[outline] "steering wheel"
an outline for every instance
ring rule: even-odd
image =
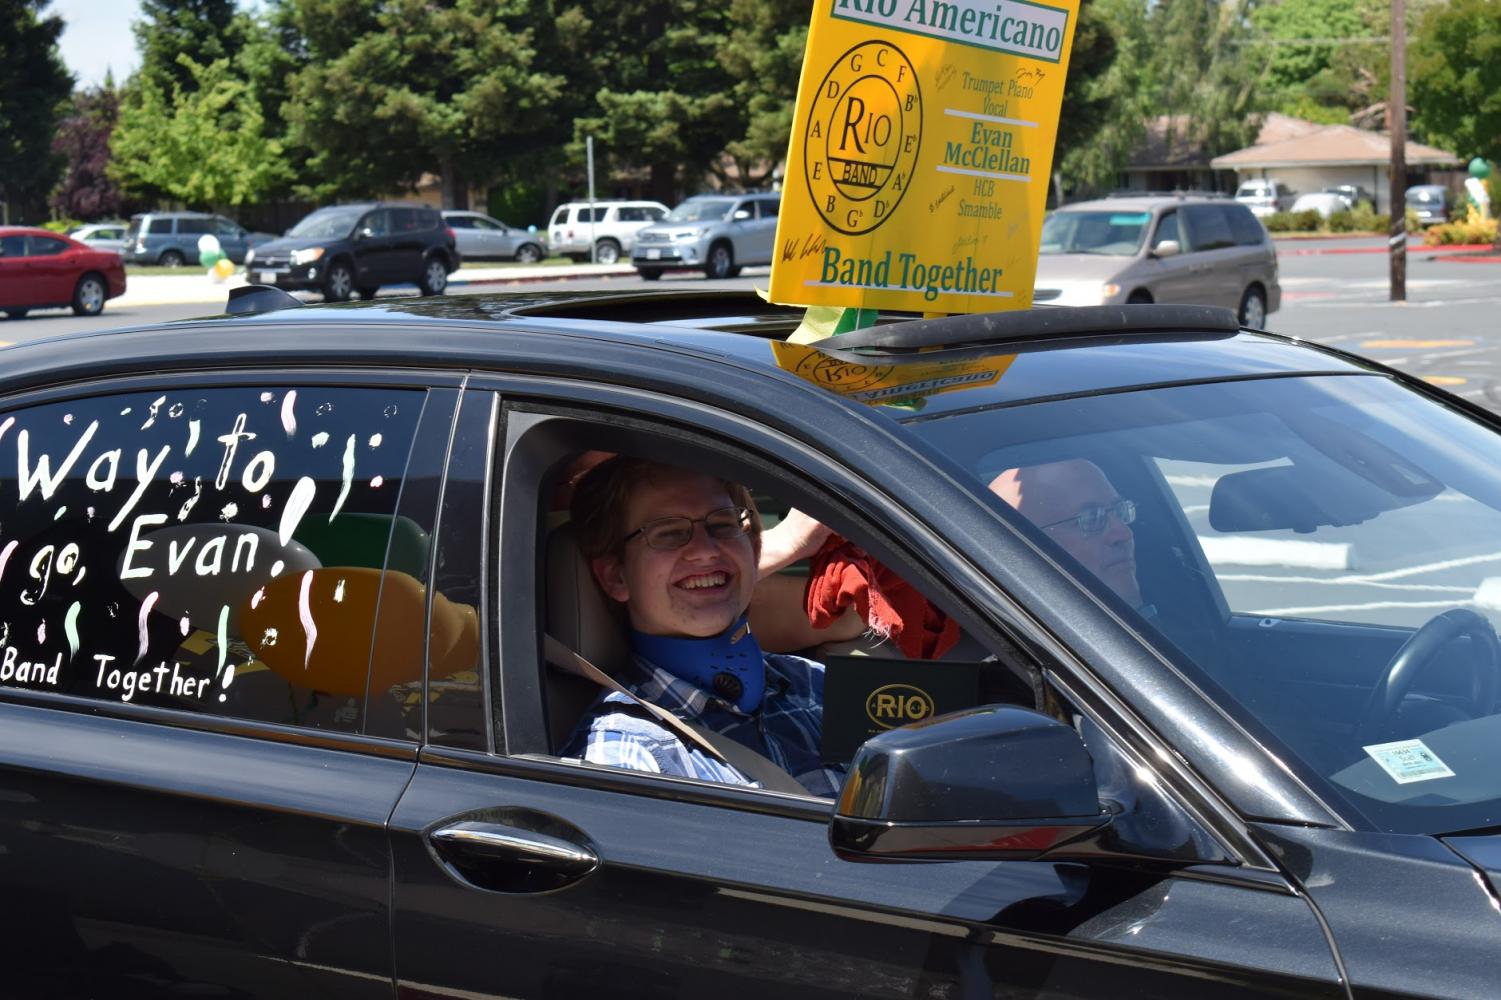
[[[1468,636],[1476,646],[1470,665],[1469,706],[1476,717],[1489,713],[1494,705],[1501,671],[1501,645],[1492,626],[1486,618],[1469,610],[1457,608],[1439,614],[1428,621],[1403,644],[1388,665],[1366,704],[1356,729],[1357,743],[1362,744],[1383,738],[1395,722],[1397,712],[1418,673],[1429,664],[1441,648],[1456,638]]]

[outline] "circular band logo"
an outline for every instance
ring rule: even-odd
[[[909,59],[896,46],[884,41],[867,41],[841,55],[824,78],[813,101],[804,142],[804,164],[808,187],[818,212],[832,228],[847,235],[860,235],[876,229],[890,217],[908,188],[919,151],[922,128],[922,101],[917,75]]]

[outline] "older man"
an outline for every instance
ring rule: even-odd
[[[732,740],[767,760],[815,795],[833,796],[842,781],[842,770],[821,764],[823,665],[795,656],[763,653],[749,629],[747,612],[758,575],[761,524],[745,487],[703,473],[635,458],[617,457],[598,465],[580,481],[571,504],[578,541],[604,594],[624,606],[635,660],[619,679],[630,695],[610,691],[597,699],[566,745],[562,755],[601,764],[715,781],[754,784],[738,767],[687,741],[639,703],[649,702],[714,735],[717,741]]]
[[[1133,532],[1129,526],[1135,519],[1135,502],[1121,498],[1103,472],[1093,463],[1082,458],[1009,469],[990,482],[990,489],[1053,538],[1062,548],[1135,609],[1144,605],[1136,576]]]

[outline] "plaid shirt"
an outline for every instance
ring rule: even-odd
[[[754,713],[747,713],[637,655],[619,679],[622,685],[642,700],[652,702],[687,720],[745,745],[780,766],[815,796],[835,797],[845,776],[842,766],[825,766],[820,759],[824,670],[822,664],[791,655],[768,654],[764,657],[767,685],[762,704]],[[684,742],[674,731],[642,712],[623,693],[604,691],[575,729],[560,756],[604,765],[726,783],[760,786],[731,766]]]

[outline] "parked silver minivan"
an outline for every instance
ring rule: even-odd
[[[1092,305],[1122,303],[1182,303],[1224,306],[1235,310],[1243,326],[1263,329],[1267,315],[1281,307],[1276,250],[1265,228],[1245,205],[1223,199],[1159,196],[1114,198],[1073,204],[1052,212],[1043,223],[1033,302],[1061,305]]]

